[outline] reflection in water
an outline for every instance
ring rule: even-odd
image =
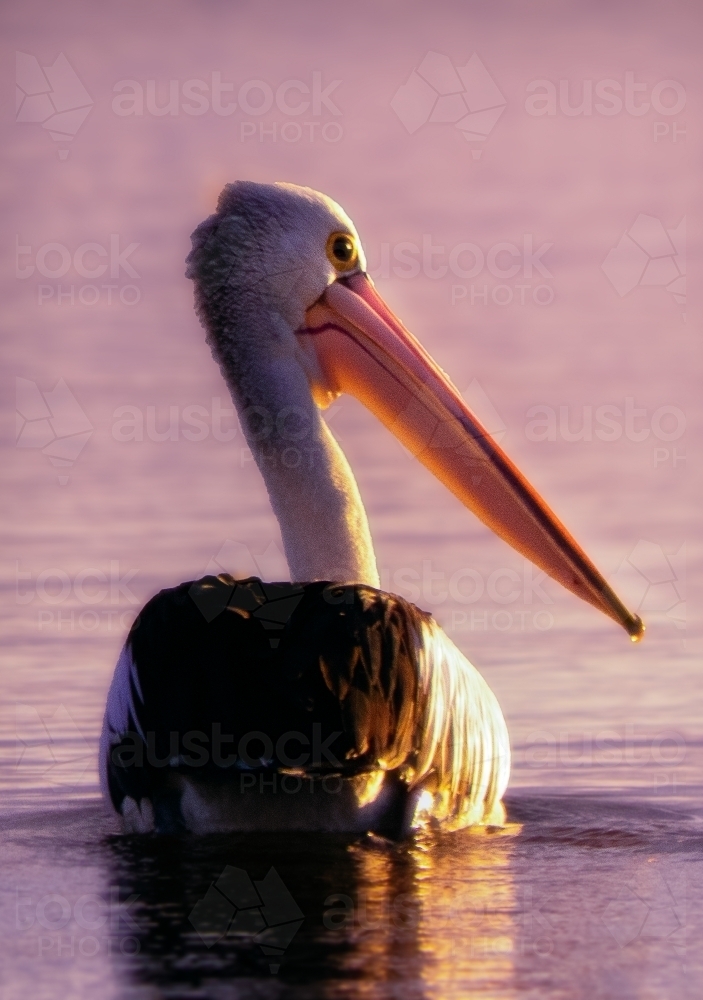
[[[509,815],[521,823],[497,832],[465,831],[393,845],[377,840],[325,835],[242,835],[182,839],[114,836],[114,823],[101,806],[0,818],[0,1000],[195,1000],[338,1000],[449,1000],[480,997],[484,1000],[699,1000],[703,993],[701,900],[703,896],[703,838],[700,819],[683,811],[588,797],[535,795],[509,799]]]
[[[413,850],[416,865],[415,884],[422,918],[419,948],[422,955],[425,996],[440,999],[450,994],[457,996],[479,994],[494,998],[513,997],[512,979],[514,953],[520,942],[520,923],[516,916],[516,894],[511,869],[513,838],[519,831],[519,826],[508,826],[505,830],[490,832],[480,829],[463,833],[443,844],[437,851],[418,843]]]
[[[295,835],[282,839],[275,835],[234,835],[174,840],[135,837],[111,839],[112,879],[127,895],[137,894],[141,903],[133,913],[140,928],[138,954],[116,958],[122,976],[148,995],[234,997],[402,997],[412,1000],[479,994],[491,998],[513,998],[513,960],[520,929],[511,872],[515,827],[497,833],[480,832],[420,837],[405,846],[341,836]],[[189,919],[196,904],[205,899],[228,865],[246,871],[256,886],[273,867],[306,918],[281,957],[272,958],[256,939],[257,924],[226,929],[233,911],[227,909],[224,919],[214,909],[209,933],[198,934]]]

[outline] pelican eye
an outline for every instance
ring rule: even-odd
[[[331,234],[327,241],[326,250],[327,256],[337,271],[345,271],[350,270],[355,267],[358,261],[358,251],[353,237],[346,233],[340,232],[336,232]]]

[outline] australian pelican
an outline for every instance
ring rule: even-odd
[[[483,679],[428,614],[395,595],[381,591],[367,518],[352,471],[320,413],[341,392],[353,393],[485,524],[549,575],[622,625],[635,641],[644,631],[640,619],[627,610],[560,522],[473,415],[449,379],[382,301],[365,270],[365,257],[355,226],[338,204],[318,192],[294,185],[239,182],[224,187],[216,212],[194,230],[187,274],[195,283],[196,307],[215,358],[222,369],[278,519],[292,584],[213,575],[160,593],[145,606],[125,645],[109,693],[101,745],[102,786],[128,831],[309,830],[373,831],[396,837],[424,821],[449,829],[504,821],[502,798],[509,776],[509,736],[497,700]],[[293,444],[306,460],[291,461]]]

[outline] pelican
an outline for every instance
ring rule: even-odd
[[[385,304],[371,282],[356,227],[337,202],[311,189],[281,182],[271,185],[239,181],[223,188],[216,211],[193,232],[187,274],[194,281],[196,310],[225,379],[278,521],[292,582],[271,583],[219,574],[162,591],[146,604],[126,641],[109,691],[101,740],[101,777],[104,792],[128,832],[301,830],[364,831],[397,838],[426,823],[447,830],[504,822],[502,799],[509,777],[509,738],[501,710],[487,683],[428,614],[380,587],[366,512],[347,459],[322,418],[322,410],[343,391],[353,394],[487,526],[551,577],[623,626],[635,642],[643,634],[643,622],[626,608],[551,510],[478,421],[446,375]]]

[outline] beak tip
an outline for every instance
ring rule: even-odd
[[[625,623],[625,627],[633,643],[640,642],[643,637],[646,627],[640,617],[636,615],[632,615],[630,619]]]

